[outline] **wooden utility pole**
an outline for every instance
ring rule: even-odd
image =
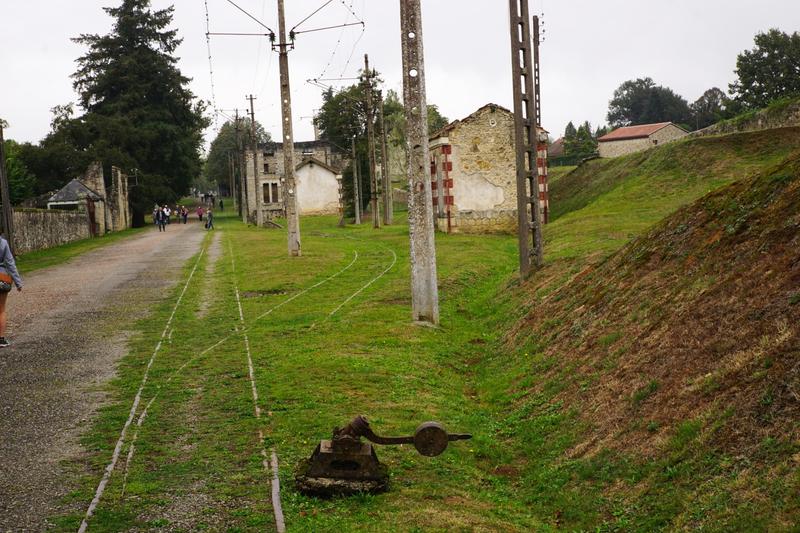
[[[408,215],[409,219],[412,299],[412,315],[414,320],[439,324],[439,315],[437,275],[429,159],[427,113],[421,11],[420,0],[400,0],[401,38],[403,62],[403,82],[405,114],[407,125],[407,168],[409,183],[409,198]]]
[[[5,152],[4,143],[3,122],[0,118],[0,195],[2,198],[2,218],[3,232],[8,243],[13,252],[14,245],[13,209],[11,204],[8,177],[5,164]]]
[[[383,214],[383,219],[384,225],[391,225],[393,222],[393,191],[389,167],[389,157],[384,114],[384,104],[382,94],[381,97],[381,102],[379,110],[379,118],[382,136],[382,154],[381,163],[383,187],[383,201],[384,205]]]
[[[239,215],[242,219],[244,223],[247,223],[247,191],[246,168],[244,162],[244,158],[243,145],[241,135],[241,124],[237,108],[235,111],[235,127],[237,147],[238,171],[240,184],[241,200],[239,204]]]
[[[366,99],[366,111],[369,165],[371,192],[371,208],[372,212],[373,228],[377,229],[380,228],[380,214],[378,193],[379,183],[377,177],[376,152],[374,128],[373,98],[372,75],[369,65],[368,55],[366,53],[364,57],[365,63],[365,74],[364,87]]]
[[[259,185],[258,150],[258,146],[256,134],[256,124],[254,114],[254,106],[253,102],[256,97],[251,94],[245,98],[250,102],[251,137],[251,148],[253,159],[253,170],[254,174],[253,187],[254,188],[253,195],[256,207],[256,222],[259,227],[263,227],[263,222],[262,218],[263,214],[262,210],[259,206]]]
[[[294,160],[294,151],[290,86],[288,59],[289,44],[286,39],[286,30],[284,8],[284,0],[278,0],[279,42],[279,56],[282,121],[283,136],[282,141],[284,160],[284,199],[287,221],[288,239],[288,252],[290,256],[301,256],[301,249],[299,219],[297,205]]]
[[[356,146],[356,140],[353,136],[352,143],[352,153],[353,161],[352,159],[353,171],[353,189],[355,224],[360,225],[361,224],[360,203],[360,192],[359,167]]]
[[[540,116],[538,108],[538,93],[534,88],[534,79],[538,76],[537,68],[532,59],[530,21],[528,0],[510,0],[510,26],[515,125],[518,230],[520,273],[523,279],[530,274],[532,260],[537,268],[543,264],[543,253],[540,208],[539,174],[537,161],[538,121]]]

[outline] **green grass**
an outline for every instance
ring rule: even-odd
[[[620,160],[591,162],[554,181],[554,222],[546,228],[548,277],[533,294],[516,279],[516,243],[512,236],[436,235],[442,326],[428,329],[410,325],[408,229],[403,223],[373,231],[370,226],[337,228],[334,216],[302,219],[303,258],[287,258],[285,231],[247,227],[227,212],[216,219],[222,254],[214,265],[205,254],[175,316],[174,331],[153,366],[142,402],[158,394],[137,438],[136,451],[123,495],[122,470],[116,469],[91,525],[92,532],[159,529],[254,531],[272,530],[268,475],[261,467],[261,448],[275,449],[279,457],[283,504],[289,531],[650,531],[703,528],[711,531],[785,529],[773,516],[799,516],[791,497],[799,484],[769,484],[770,471],[752,466],[747,457],[727,457],[708,445],[732,414],[724,411],[672,424],[642,418],[641,413],[664,384],[648,378],[640,390],[621,396],[639,428],[663,437],[664,449],[645,454],[610,451],[584,456],[575,449],[593,428],[564,391],[579,375],[582,388],[591,386],[601,372],[624,366],[629,339],[618,329],[597,338],[596,349],[606,355],[602,366],[589,373],[546,349],[551,339],[533,333],[512,345],[507,332],[546,298],[560,299],[559,288],[582,271],[589,258],[604,258],[675,210],[709,191],[776,161],[800,142],[794,137],[686,141]],[[358,414],[368,415],[376,432],[389,435],[410,434],[421,421],[438,420],[454,431],[473,433],[472,441],[455,443],[439,458],[422,458],[410,447],[381,447],[376,451],[391,473],[391,491],[383,495],[323,500],[305,497],[293,490],[294,471],[321,440]],[[75,530],[110,457],[146,365],[181,286],[134,328],[137,332],[108,392],[110,401],[83,440],[89,456],[74,465],[74,488],[62,514],[54,518],[58,530]],[[234,293],[239,286],[263,419],[254,417],[245,351]],[[774,455],[800,453],[796,444],[777,440],[764,442],[759,453]],[[734,491],[738,478],[750,482],[761,499],[748,499],[748,491]],[[282,302],[324,280],[321,285],[263,316]],[[382,278],[355,294],[391,265],[395,253],[398,261]],[[220,347],[201,357],[203,349],[229,336]],[[574,322],[569,332],[580,339],[582,325]],[[544,323],[558,329],[560,319],[545,317]],[[122,451],[122,463],[130,447],[130,434]],[[329,314],[353,295],[338,313]]]
[[[599,159],[590,161],[553,183],[551,189],[551,223],[544,229],[548,255],[553,259],[585,257],[592,254],[612,252],[679,208],[718,188],[766,169],[784,160],[791,152],[800,148],[800,128],[791,128],[717,137],[682,140],[643,152],[613,159]]]

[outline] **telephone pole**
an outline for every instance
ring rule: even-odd
[[[421,13],[420,0],[400,0],[401,36],[403,62],[403,81],[405,116],[407,123],[407,168],[409,183],[409,200],[408,215],[409,219],[412,299],[412,316],[415,321],[428,322],[435,325],[439,323],[439,314],[436,257],[434,234],[428,141],[427,111]]]
[[[247,190],[246,169],[244,161],[243,145],[241,135],[241,124],[238,109],[235,109],[235,127],[237,147],[237,154],[241,199],[239,203],[239,215],[242,219],[244,223],[247,223]]]
[[[387,141],[387,134],[385,126],[384,109],[384,103],[382,93],[379,111],[379,118],[382,136],[382,154],[381,163],[383,187],[383,196],[384,210],[383,208],[384,225],[391,225],[393,222],[393,192],[391,178],[389,170],[389,157]]]
[[[11,249],[13,252],[14,246],[13,209],[11,204],[9,186],[5,163],[5,154],[3,128],[3,122],[0,118],[0,194],[2,197],[2,219],[3,231]]]
[[[538,64],[533,62],[531,44],[530,18],[529,13],[528,0],[510,0],[510,25],[515,128],[518,228],[520,274],[524,278],[530,274],[533,262],[537,268],[543,264],[543,251],[541,227],[539,174],[537,157],[538,131],[540,116],[538,92]]]
[[[251,135],[251,147],[253,158],[253,168],[254,174],[253,187],[254,189],[253,196],[256,206],[256,212],[257,224],[260,228],[263,226],[262,215],[263,217],[262,209],[259,208],[258,192],[259,186],[259,172],[258,165],[256,128],[254,114],[254,106],[253,102],[256,97],[251,94],[245,98],[250,102]]]
[[[299,219],[297,205],[294,160],[294,151],[290,86],[288,59],[288,52],[290,44],[286,42],[286,33],[284,7],[284,0],[278,0],[279,40],[279,57],[283,138],[284,172],[285,179],[284,188],[284,198],[286,211],[288,235],[288,252],[290,256],[301,256],[301,251]]]
[[[357,155],[355,136],[352,139],[352,153],[353,159],[352,163],[353,167],[353,189],[355,222],[356,226],[361,224],[359,182],[359,167]]]
[[[364,57],[365,63],[365,75],[364,86],[366,98],[366,111],[368,146],[369,165],[371,192],[371,205],[373,225],[374,230],[380,228],[380,218],[378,192],[379,183],[377,177],[377,167],[376,162],[374,126],[372,75],[369,65],[368,55],[366,53]]]

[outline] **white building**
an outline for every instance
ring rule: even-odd
[[[339,209],[341,174],[343,159],[339,151],[326,141],[310,141],[294,143],[295,172],[298,208],[300,215],[337,214]],[[266,221],[285,214],[283,197],[284,191],[284,164],[282,143],[267,143],[259,146],[254,164],[252,150],[246,150],[245,155],[248,198],[247,205],[248,220],[259,225],[264,225]],[[258,176],[254,175],[257,168]]]

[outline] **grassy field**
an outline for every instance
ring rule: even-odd
[[[798,139],[789,135],[758,155],[747,150],[754,140],[692,141],[609,162],[593,162],[559,179],[553,193],[570,203],[545,230],[548,266],[523,286],[516,277],[516,242],[511,236],[437,236],[442,326],[436,329],[410,326],[408,228],[401,224],[376,231],[369,226],[337,228],[335,217],[303,218],[303,258],[286,257],[285,231],[256,229],[227,216],[217,218],[221,255],[211,264],[205,251],[186,265],[186,290],[166,336],[162,333],[183,285],[141,324],[109,390],[110,402],[83,441],[89,456],[71,466],[77,478],[63,515],[53,518],[58,530],[75,530],[109,461],[155,345],[164,336],[163,348],[153,364],[137,416],[148,406],[140,427],[135,422],[125,439],[119,461],[90,525],[90,531],[153,530],[271,530],[274,526],[269,499],[269,474],[262,466],[262,451],[275,451],[279,459],[283,506],[289,531],[645,531],[699,527],[720,531],[731,525],[760,527],[769,522],[745,520],[745,514],[724,514],[733,501],[724,499],[725,457],[716,456],[702,439],[704,424],[693,419],[665,428],[641,419],[642,428],[664,437],[663,454],[644,458],[607,449],[584,457],[577,448],[592,432],[575,405],[558,395],[567,390],[577,399],[620,365],[625,353],[617,348],[623,332],[611,331],[592,342],[590,351],[607,354],[602,367],[579,373],[580,363],[547,349],[557,341],[547,328],[577,336],[594,324],[610,329],[601,316],[570,320],[580,308],[530,324],[523,321],[541,305],[564,298],[559,291],[675,210],[715,188],[779,160]],[[330,500],[303,497],[292,488],[295,469],[312,451],[317,442],[358,414],[366,414],[378,434],[407,435],[423,420],[440,420],[452,431],[473,433],[472,441],[456,443],[438,458],[422,458],[408,446],[377,449],[392,474],[389,494]],[[662,391],[663,381],[651,380],[621,400],[637,409]],[[261,419],[256,417],[247,363],[249,345]],[[750,166],[727,164],[732,152]],[[580,347],[577,343],[556,345],[561,351]],[[725,516],[721,528],[706,517]],[[243,321],[238,314],[237,292],[242,303]],[[716,483],[720,490],[695,490]],[[705,162],[693,173],[692,160]]]

